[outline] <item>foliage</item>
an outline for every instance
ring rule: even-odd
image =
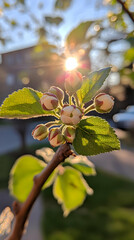
[[[133,240],[134,232],[133,223],[134,225],[134,211],[133,207],[134,197],[134,183],[125,179],[97,170],[97,177],[88,177],[87,180],[88,184],[95,190],[94,194],[90,197],[87,198],[82,207],[71,213],[67,218],[63,218],[61,209],[59,207],[51,196],[51,189],[47,189],[44,193],[42,193],[44,200],[44,213],[42,219],[42,230],[46,239],[51,240],[69,240],[67,239],[74,240],[90,240],[88,239],[97,240],[109,239],[120,240],[127,240],[125,239]]]
[[[93,191],[88,185],[82,176],[81,172],[87,175],[94,175],[95,173],[94,167],[92,163],[90,163],[87,159],[81,160],[82,156],[76,159],[71,157],[67,159],[67,166],[66,162],[55,169],[49,177],[43,187],[43,190],[53,184],[53,193],[58,202],[62,204],[64,215],[67,216],[71,210],[75,209],[82,204],[85,198],[87,193],[91,195]],[[47,166],[48,158],[48,154],[50,160],[54,154],[53,150],[48,148],[44,148],[37,151],[38,154],[45,157],[46,163],[43,161],[31,155],[25,155],[19,158],[14,165],[10,173],[9,189],[11,194],[21,202],[24,202],[28,196],[32,188],[33,184],[33,178],[39,173]]]
[[[94,155],[102,153],[107,152],[114,150],[118,150],[120,148],[120,144],[113,130],[108,123],[104,120],[98,117],[89,117],[89,118],[82,120],[81,121],[78,126],[76,130],[76,135],[73,145],[78,154],[87,155]]]
[[[48,136],[49,141],[52,146],[55,147],[60,145],[66,141],[73,144],[75,151],[83,156],[71,157],[67,158],[66,161],[58,166],[49,177],[45,183],[42,189],[46,188],[53,184],[53,195],[62,206],[64,212],[64,216],[68,215],[70,211],[74,210],[82,204],[87,194],[91,195],[93,191],[88,185],[82,175],[90,176],[95,174],[95,170],[93,165],[84,155],[88,156],[119,149],[120,147],[119,141],[113,130],[106,121],[98,117],[86,117],[84,115],[93,110],[100,109],[101,113],[101,106],[105,104],[105,112],[109,111],[109,105],[107,105],[107,94],[102,93],[102,102],[97,101],[97,100],[85,108],[83,104],[89,102],[100,88],[110,72],[110,68],[106,68],[90,74],[83,80],[82,75],[73,69],[67,76],[65,80],[65,86],[69,101],[69,104],[64,104],[64,92],[60,88],[53,86],[44,94],[29,88],[25,88],[13,93],[6,98],[0,109],[0,118],[17,118],[22,119],[50,115],[55,116],[58,120],[38,125],[36,127],[32,132],[32,134],[35,139],[42,140]],[[12,169],[10,174],[9,189],[11,194],[16,197],[19,201],[24,202],[28,196],[33,186],[33,178],[45,168],[55,153],[50,149],[37,150],[37,155],[43,156],[44,161],[41,160],[31,155],[24,155],[17,160]],[[112,109],[114,103],[113,98],[110,103],[110,109]],[[73,83],[70,87],[70,79]],[[71,91],[67,92],[71,87]],[[56,125],[56,129],[52,127]]]
[[[24,88],[19,90],[18,91],[13,93],[7,98],[5,100],[2,105],[0,109],[0,118],[13,118],[24,119],[28,118],[39,117],[45,115],[54,115],[53,111],[47,112],[42,109],[39,101],[43,94],[43,93],[36,91],[30,88]]]

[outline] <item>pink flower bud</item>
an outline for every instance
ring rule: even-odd
[[[75,137],[75,133],[76,129],[73,127],[69,126],[65,128],[67,129],[64,130],[64,134],[63,132],[65,138],[67,142],[72,143]]]
[[[82,111],[80,109],[73,105],[66,105],[68,106],[64,106],[61,112],[61,121],[65,124],[73,125],[77,125],[80,121],[82,117]]]
[[[53,129],[50,129],[48,138],[50,143],[53,147],[56,147],[62,144],[63,142],[64,144],[65,139],[64,141],[64,136],[62,134],[60,129],[56,128],[51,128]]]
[[[48,135],[48,131],[47,127],[43,124],[39,124],[39,126],[38,124],[32,132],[32,135],[34,139],[41,140],[45,139]]]
[[[64,94],[63,90],[55,86],[51,86],[49,90],[49,92],[55,95],[56,95],[56,96],[60,101],[64,99]]]
[[[70,96],[73,94],[81,87],[83,79],[81,73],[77,71],[71,71],[66,74],[65,83],[65,88],[67,92]]]
[[[43,109],[46,110],[52,110],[56,108],[57,108],[58,104],[58,100],[56,96],[57,95],[55,95],[51,93],[48,92],[44,93],[40,100],[40,102],[42,106]]]
[[[97,112],[102,113],[107,113],[111,111],[114,105],[114,99],[113,97],[109,95],[104,93],[101,93],[97,95],[94,100],[94,104],[97,111]]]

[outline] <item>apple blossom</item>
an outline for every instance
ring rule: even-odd
[[[67,142],[72,143],[75,137],[75,133],[76,129],[75,128],[71,126],[67,126],[63,132],[63,134]]]
[[[58,100],[56,96],[57,95],[55,95],[51,93],[48,92],[44,93],[40,100],[40,102],[42,106],[43,109],[46,110],[52,110],[58,107]]]
[[[69,71],[71,72],[67,72],[65,79],[65,88],[67,92],[70,96],[74,94],[81,86],[82,84],[83,78],[80,72],[76,71]]]
[[[39,124],[39,126],[38,124],[32,132],[32,135],[34,139],[41,140],[45,139],[48,135],[48,128],[44,125],[46,124]]]
[[[97,95],[94,100],[94,105],[97,111],[97,112],[102,113],[106,113],[111,111],[114,105],[114,99],[113,97],[109,95],[104,93],[101,93]]]
[[[80,121],[82,117],[82,111],[74,105],[66,105],[62,108],[61,113],[61,121],[65,124],[73,125],[77,125]]]
[[[58,128],[53,128],[51,129],[50,129],[48,137],[48,139],[50,143],[53,147],[56,147],[62,144],[62,142],[63,144],[65,140],[63,135],[62,134],[61,130]]]
[[[63,90],[58,87],[54,86],[53,87],[52,85],[48,91],[53,94],[56,95],[56,96],[59,100],[60,101],[64,99],[64,94]]]

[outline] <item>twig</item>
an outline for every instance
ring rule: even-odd
[[[132,12],[130,12],[128,8],[126,6],[125,2],[120,1],[122,0],[117,0],[117,2],[121,4],[123,9],[129,16],[134,23],[134,14],[133,16]]]
[[[34,180],[34,184],[32,189],[28,197],[25,202],[21,205],[19,202],[15,201],[13,206],[15,215],[15,219],[13,229],[11,233],[6,239],[7,240],[20,240],[23,234],[25,226],[27,220],[31,209],[41,190],[41,189],[45,182],[56,167],[68,157],[73,154],[70,148],[70,145],[66,143],[65,144],[60,146],[52,159],[48,164],[46,168],[44,168],[42,172],[34,177],[33,182]]]

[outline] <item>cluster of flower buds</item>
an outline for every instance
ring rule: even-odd
[[[81,87],[83,78],[80,72],[75,71],[71,71],[66,74],[65,83],[65,88],[67,93],[71,99],[70,104],[63,104],[64,96],[64,92],[60,88],[53,86],[46,92],[43,95],[40,100],[41,106],[45,111],[49,111],[53,110],[53,114],[58,118],[58,122],[51,122],[47,124],[43,124],[37,125],[35,129],[32,132],[33,138],[39,140],[44,140],[47,136],[50,143],[54,148],[64,143],[65,141],[69,143],[73,143],[76,134],[75,134],[77,126],[81,120],[84,114],[85,114],[92,110],[95,110],[100,113],[104,113],[109,112],[112,110],[114,103],[114,99],[110,95],[103,93],[98,94],[94,99],[94,103],[85,109],[80,107],[79,102],[75,99],[76,105],[72,102],[72,94],[74,98],[75,98],[77,90]],[[59,127],[53,127],[57,125]]]

